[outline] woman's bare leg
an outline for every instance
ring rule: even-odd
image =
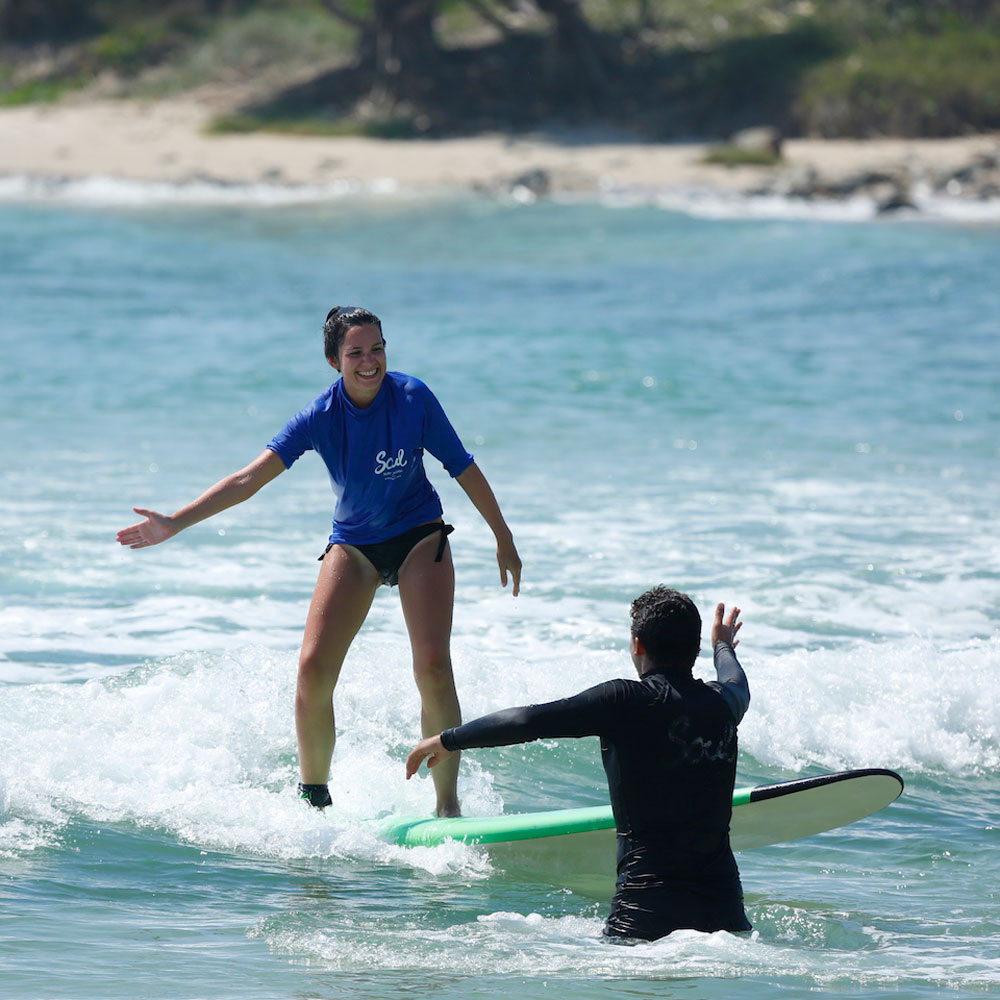
[[[324,784],[328,781],[330,765],[335,743],[335,724],[332,698],[342,665],[352,641],[366,618],[379,582],[378,573],[356,549],[337,544],[330,549],[323,560],[307,619],[299,664],[295,706],[295,715],[301,778],[305,784]]]
[[[399,593],[411,644],[414,675],[421,698],[421,731],[424,736],[434,735],[461,723],[461,713],[453,676],[450,652],[455,580],[450,548],[446,543],[441,563],[434,561],[441,537],[435,533],[422,541],[411,551],[399,572]],[[439,816],[460,816],[457,786],[459,755],[455,755],[431,769],[437,796],[436,811]]]

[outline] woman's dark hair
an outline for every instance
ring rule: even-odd
[[[686,594],[658,585],[636,598],[631,605],[631,633],[640,639],[650,659],[659,666],[690,670],[698,656],[701,637],[701,617],[693,601]]]
[[[345,335],[353,326],[375,325],[382,332],[381,322],[378,317],[368,310],[357,306],[347,306],[345,307],[335,307],[328,312],[324,325],[324,344],[325,356],[331,360],[339,361],[341,348]]]

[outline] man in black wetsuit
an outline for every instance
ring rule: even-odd
[[[706,683],[691,676],[700,645],[701,617],[689,596],[658,586],[632,602],[630,654],[640,680],[613,679],[564,700],[499,711],[421,741],[407,758],[407,779],[426,758],[430,767],[459,750],[524,743],[541,738],[599,736],[617,830],[618,858],[616,890],[603,934],[609,938],[654,940],[681,928],[709,931],[749,931],[738,870],[730,847],[729,834],[737,754],[737,727],[750,702],[747,679],[735,655],[740,609],[734,607],[724,623],[725,605],[716,606],[712,635],[717,681]]]

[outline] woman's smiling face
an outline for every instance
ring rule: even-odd
[[[380,329],[374,325],[352,326],[343,337],[339,359],[329,359],[331,365],[341,372],[345,390],[352,403],[360,408],[365,408],[373,402],[379,391],[386,372],[385,346]]]

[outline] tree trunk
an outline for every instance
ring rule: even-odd
[[[361,60],[363,66],[370,67],[383,84],[391,90],[395,89],[392,81],[404,74],[425,73],[437,63],[440,52],[434,33],[435,0],[374,0],[373,17],[363,35],[361,42]]]
[[[534,0],[537,7],[555,21],[554,39],[558,63],[569,65],[579,74],[580,81],[595,98],[607,92],[608,82],[599,39],[586,20],[579,7],[577,0]]]

